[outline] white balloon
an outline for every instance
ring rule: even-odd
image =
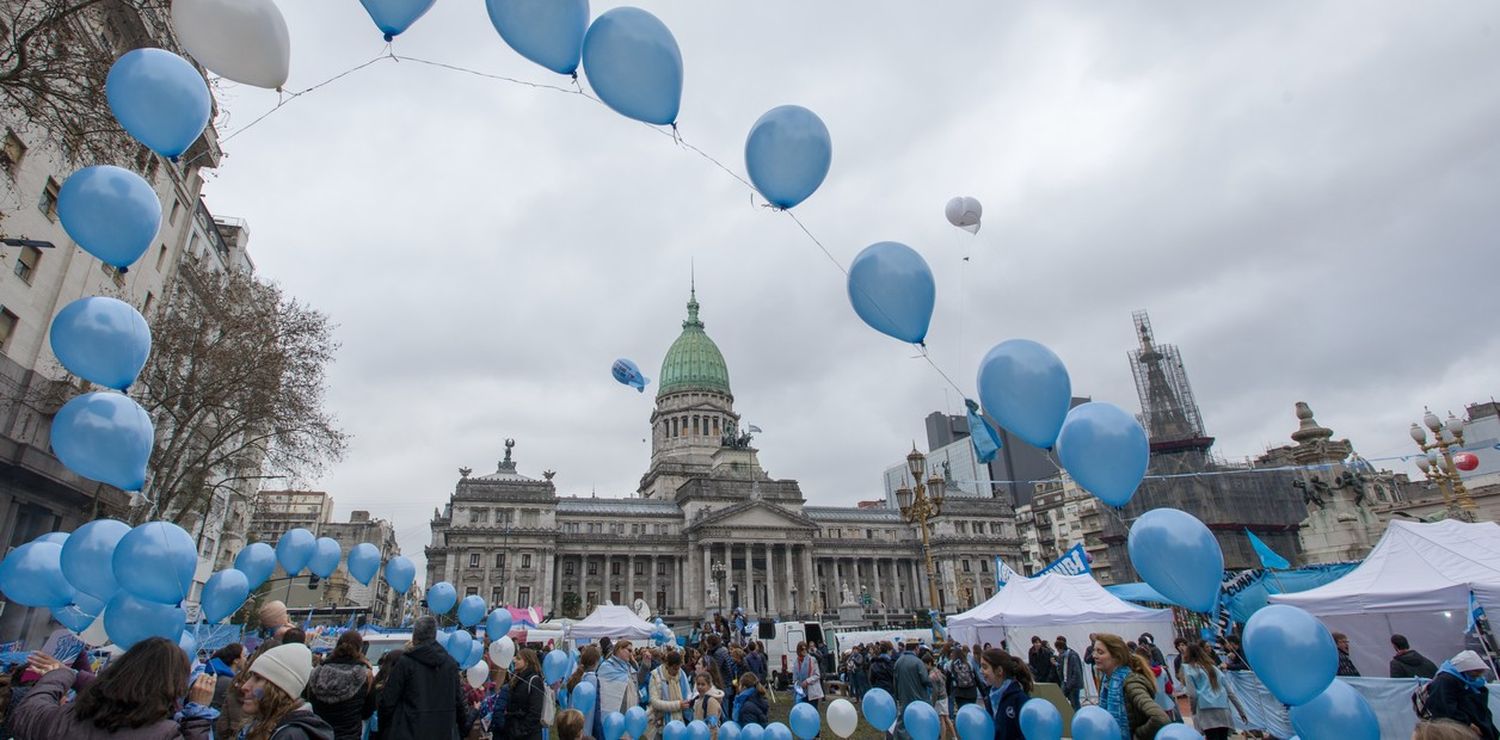
[[[184,49],[201,65],[227,79],[264,88],[279,89],[288,79],[290,58],[290,40],[286,22],[273,0],[173,0],[171,12],[173,26]]]
[[[490,667],[482,661],[467,669],[466,674],[466,678],[471,687],[478,689],[481,688],[488,677]]]
[[[832,732],[842,738],[848,738],[854,733],[858,724],[858,713],[854,706],[846,699],[836,699],[828,707],[826,714],[826,719]]]
[[[516,653],[516,646],[511,637],[505,636],[490,643],[488,650],[491,663],[497,667],[509,669]]]
[[[973,234],[979,230],[982,216],[982,206],[977,199],[967,196],[959,196],[949,200],[945,208],[945,216],[950,223]]]

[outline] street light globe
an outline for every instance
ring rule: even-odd
[[[1426,427],[1436,434],[1443,429],[1442,423],[1438,416],[1434,413],[1427,409],[1422,420]]]
[[[1411,437],[1417,444],[1422,445],[1426,443],[1427,437],[1425,432],[1417,423],[1412,423],[1409,429],[1409,433]]]
[[[1461,436],[1463,428],[1463,421],[1458,419],[1450,411],[1445,422],[1445,426],[1449,433],[1457,437]]]
[[[908,468],[914,480],[919,482],[923,479],[923,475],[925,471],[926,458],[914,447],[907,457]]]
[[[899,509],[904,513],[908,511],[913,503],[914,493],[912,488],[906,486],[902,486],[895,491]]]
[[[1415,463],[1416,465],[1424,474],[1429,472],[1430,462],[1426,456],[1416,458]]]

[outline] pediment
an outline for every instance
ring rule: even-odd
[[[762,500],[742,502],[713,512],[693,520],[686,529],[690,531],[708,528],[723,529],[743,529],[818,530],[818,524],[802,514]]]

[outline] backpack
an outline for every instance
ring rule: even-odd
[[[1411,694],[1411,701],[1413,709],[1418,718],[1424,720],[1428,720],[1433,718],[1432,710],[1430,706],[1430,692],[1431,682],[1429,681],[1417,687]]]
[[[961,658],[952,662],[952,667],[955,685],[959,688],[974,688],[976,684],[974,673],[972,667],[967,660]]]

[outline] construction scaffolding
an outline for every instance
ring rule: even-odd
[[[1173,345],[1156,345],[1149,317],[1144,309],[1132,313],[1140,347],[1128,353],[1142,411],[1142,421],[1155,450],[1161,445],[1194,447],[1205,449],[1212,444],[1212,439],[1207,437],[1199,409],[1190,387],[1178,349]]]

